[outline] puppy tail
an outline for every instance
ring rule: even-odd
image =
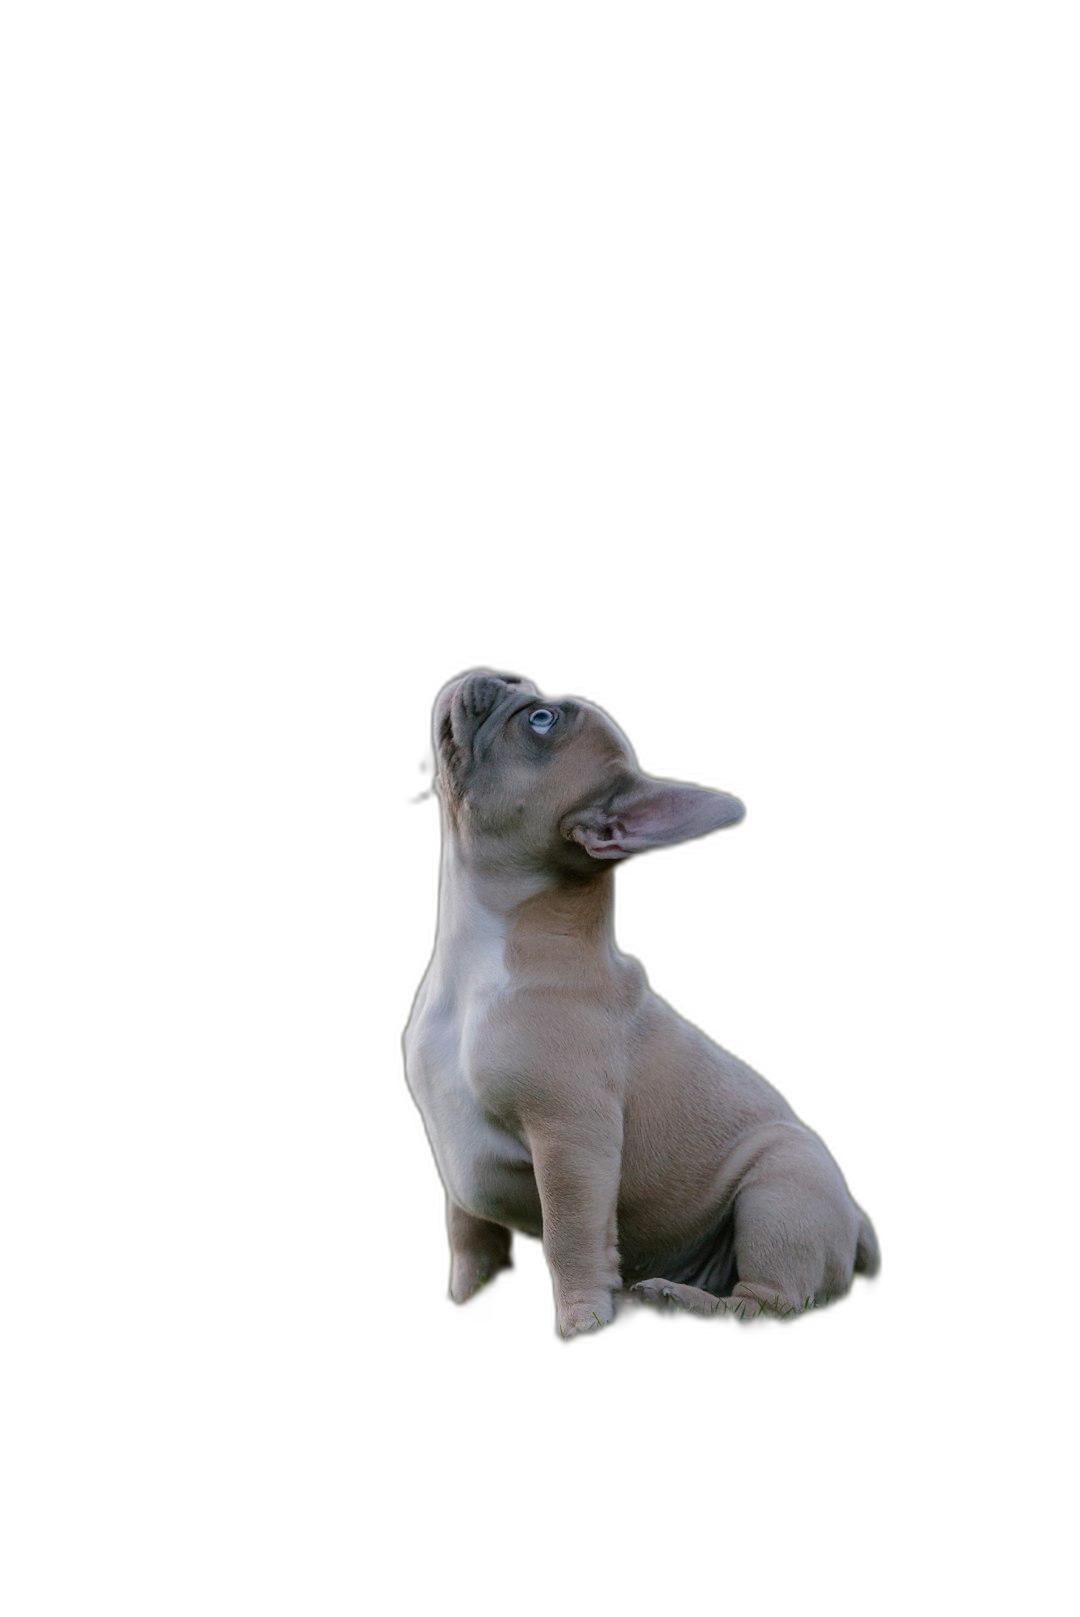
[[[880,1266],[880,1252],[875,1232],[871,1223],[866,1215],[862,1214],[856,1250],[855,1272],[870,1276],[876,1274]]]

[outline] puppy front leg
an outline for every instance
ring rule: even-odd
[[[594,1134],[570,1133],[565,1129],[545,1129],[530,1138],[534,1170],[542,1208],[544,1250],[553,1277],[558,1329],[567,1338],[609,1323],[614,1315],[613,1293],[621,1284],[618,1261],[616,1215],[621,1163],[621,1137],[617,1128]]]
[[[446,1219],[451,1255],[450,1295],[455,1303],[464,1302],[501,1269],[511,1265],[511,1231],[502,1225],[474,1216],[460,1207],[447,1194]]]

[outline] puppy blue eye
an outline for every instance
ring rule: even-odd
[[[540,708],[531,711],[528,718],[528,722],[533,729],[542,733],[548,731],[556,721],[558,715],[548,708]]]

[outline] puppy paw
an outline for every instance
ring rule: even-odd
[[[559,1307],[557,1314],[557,1324],[560,1335],[566,1338],[597,1331],[603,1326],[611,1322],[614,1317],[614,1300],[610,1295],[605,1298],[592,1299]]]
[[[664,1288],[664,1295],[675,1307],[700,1316],[704,1319],[710,1319],[719,1304],[718,1299],[709,1292],[703,1292],[696,1286],[682,1286],[676,1281],[669,1281]]]
[[[720,1311],[723,1305],[722,1299],[695,1287],[656,1277],[633,1284],[628,1291],[635,1299],[649,1306],[665,1309],[673,1307],[710,1317]]]
[[[645,1305],[665,1309],[670,1306],[669,1282],[661,1278],[655,1278],[632,1284],[628,1289],[628,1296]]]
[[[450,1296],[455,1303],[460,1304],[468,1300],[503,1269],[511,1266],[510,1259],[501,1257],[479,1257],[464,1254],[453,1257],[451,1273]]]

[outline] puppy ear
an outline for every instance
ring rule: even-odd
[[[579,843],[595,859],[620,859],[636,852],[682,842],[738,822],[746,812],[741,801],[727,794],[680,782],[640,777],[637,783],[614,800],[576,812],[563,822],[563,835]]]

